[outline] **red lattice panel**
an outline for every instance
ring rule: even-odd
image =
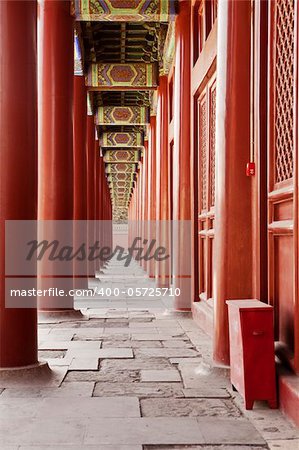
[[[215,206],[215,146],[216,124],[216,86],[214,86],[211,91],[210,96],[210,126],[209,124],[210,132],[210,198],[211,206]]]
[[[204,96],[200,102],[199,107],[199,154],[200,172],[199,177],[200,175],[201,197],[201,210],[207,210],[207,116],[207,111],[206,96]]]
[[[275,136],[275,182],[280,183],[293,177],[293,154],[294,140],[293,135],[294,113],[294,0],[281,0],[275,1],[276,15],[275,31],[276,35],[275,50]]]

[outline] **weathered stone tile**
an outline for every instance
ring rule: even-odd
[[[162,342],[164,348],[192,348],[193,346],[193,344],[187,341],[181,340],[171,339],[173,340],[166,340]]]
[[[47,397],[45,398],[60,397],[68,398],[77,397],[91,397],[94,389],[94,382],[86,382],[74,383],[70,382],[66,383],[64,381],[61,386],[57,388],[43,388],[25,387],[21,388],[5,389],[1,396],[1,397],[14,398],[26,398]]]
[[[91,419],[106,418],[140,417],[139,403],[138,398],[128,397],[121,396],[123,397],[102,397],[80,398],[80,400],[73,398],[69,398],[67,402],[63,398],[39,399],[31,399],[32,408],[40,417],[55,418],[58,420],[65,418],[87,418]],[[34,406],[34,401],[40,402],[36,409]],[[17,402],[26,399],[13,399]]]
[[[194,350],[190,349],[178,348],[179,349],[173,348],[163,348],[159,349],[155,348],[151,349],[152,348],[143,348],[141,349],[136,349],[135,352],[135,356],[138,357],[164,357],[168,358],[179,357],[189,357],[198,356],[198,352]]]
[[[140,348],[145,347],[156,348],[160,348],[162,347],[162,343],[158,341],[149,341],[151,342],[145,341],[134,341],[132,340],[118,341],[114,339],[112,340],[104,340],[102,344],[102,348],[116,348],[114,347],[121,348]]]
[[[190,418],[142,418],[138,419],[100,419],[94,423],[90,423],[87,428],[86,435],[84,442],[90,444],[99,443],[132,444],[130,445],[139,444],[199,444],[205,442],[201,431],[197,423],[196,419]]]
[[[132,358],[134,357],[132,349],[128,348],[104,348],[99,351],[99,356],[102,360],[107,358],[112,359]]]
[[[99,359],[97,358],[88,358],[80,357],[76,357],[74,358],[73,358],[71,363],[69,367],[69,370],[97,370],[99,365]]]
[[[171,335],[165,334],[160,333],[162,334],[157,333],[151,334],[146,333],[138,334],[140,333],[135,334],[133,331],[131,334],[131,339],[135,341],[139,340],[142,341],[163,341],[169,339],[171,339]]]
[[[201,431],[204,437],[204,442],[211,444],[220,444],[243,445],[250,443],[252,445],[264,445],[265,441],[250,422],[245,419],[237,419],[203,418],[205,419],[199,418],[197,420]]]
[[[141,399],[141,406],[142,416],[151,417],[182,417],[186,416],[193,417],[240,417],[241,415],[239,409],[235,406],[231,400],[211,399],[183,399],[179,398],[175,399],[171,398],[157,398],[153,399]]]
[[[136,370],[147,369],[151,370],[172,368],[169,362],[166,358],[147,358],[149,359],[144,358],[132,359],[114,360],[112,359],[102,360],[100,364],[101,369],[110,368],[116,370]]]
[[[86,432],[86,423],[82,418],[73,420],[65,419],[57,420],[57,418],[53,419],[41,418],[30,418],[26,420],[23,418],[11,420],[12,419],[1,418],[0,425],[0,439],[1,445],[10,445],[14,444],[18,445],[22,444],[32,446],[30,447],[51,444],[65,444],[66,442],[69,444],[83,444],[83,440]]]
[[[141,398],[152,397],[183,397],[182,388],[181,383],[114,383],[100,382],[96,384],[93,395],[97,397],[98,396],[136,396]]]
[[[183,390],[184,396],[187,398],[229,398],[231,397],[228,391],[224,388],[211,387],[207,384],[201,388],[188,388]]]
[[[224,388],[229,386],[229,379],[227,379],[222,376],[215,374],[215,371],[209,366],[203,362],[196,364],[179,364],[178,368],[180,370],[184,385],[185,388],[202,388],[206,386],[213,387]]]
[[[181,378],[179,373],[177,370],[169,369],[163,369],[161,370],[141,370],[141,381],[144,382],[181,382]]]
[[[136,445],[138,446],[126,445],[84,445],[79,445],[81,446],[73,445],[69,446],[67,445],[59,445],[51,446],[53,445],[39,446],[38,448],[30,446],[12,447],[6,447],[0,450],[35,450],[33,449],[40,450],[67,450],[68,448],[71,450],[142,450],[142,446]]]
[[[292,439],[284,440],[277,439],[279,440],[271,440],[267,442],[270,450],[298,450],[299,446],[299,439]]]
[[[179,364],[183,365],[188,364],[195,364],[199,363],[199,364],[203,362],[203,360],[201,356],[196,356],[198,357],[194,357],[176,358],[170,358],[169,360],[171,364]]]

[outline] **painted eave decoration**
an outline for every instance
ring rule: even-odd
[[[101,142],[102,147],[122,147],[120,148],[127,147],[139,147],[143,145],[142,133],[136,132],[103,132]]]
[[[145,107],[131,106],[132,107],[124,106],[102,106],[97,108],[96,123],[98,125],[144,125],[149,123],[149,108]]]
[[[138,163],[139,159],[139,151],[137,150],[131,150],[123,149],[121,150],[109,150],[105,152],[104,158],[104,162],[109,163],[127,162],[134,163]]]
[[[76,20],[87,21],[107,21],[130,22],[167,22],[170,16],[175,15],[175,0],[74,0],[73,4]]]
[[[151,88],[157,86],[157,64],[136,63],[132,64],[126,63],[98,63],[96,64],[91,64],[88,71],[87,82],[89,88],[103,88],[107,87],[130,88]]]

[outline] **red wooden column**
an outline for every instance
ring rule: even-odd
[[[99,159],[100,149],[98,140],[96,143],[98,142],[95,154],[95,240],[100,243],[100,180]],[[96,260],[96,270],[99,271],[101,266],[101,264],[100,260]]]
[[[5,220],[36,220],[37,190],[37,147],[36,136],[37,124],[36,53],[36,33],[37,7],[36,1],[16,2],[9,1],[0,1],[0,84],[1,100],[0,104],[1,166],[0,215],[1,254],[0,265],[1,274],[0,285],[0,368],[12,368],[30,365],[37,363],[37,318],[36,309],[10,309],[5,307]],[[16,64],[16,57],[18,66],[23,70],[18,70]]]
[[[57,227],[60,220],[73,220],[73,214],[73,83],[74,61],[73,35],[74,21],[70,14],[70,1],[63,1],[41,0],[39,4],[39,71],[38,75],[39,85],[39,107],[38,111],[39,123],[39,184],[38,213],[39,219],[57,221]],[[40,298],[40,309],[54,312],[73,311],[73,297],[67,295],[63,300],[63,306],[59,307],[62,297]],[[53,282],[44,278],[40,280],[40,288],[53,286]],[[73,288],[73,278],[69,275],[69,283],[64,283],[63,288],[67,290]],[[54,282],[58,287],[59,279]]]
[[[95,136],[95,132],[94,115],[85,115],[86,127],[86,142],[87,164],[87,193],[87,207],[88,229],[88,241],[90,246],[92,246],[94,242],[95,234],[94,222],[95,216],[95,179],[96,175],[95,170],[96,170],[95,161],[95,149],[96,143]],[[95,262],[89,262],[88,266],[89,270],[88,275],[89,273],[90,278],[94,276],[95,268]]]
[[[247,1],[227,1],[219,2],[218,23],[217,63],[216,133],[216,187],[215,260],[214,289],[215,297],[214,334],[214,357],[216,361],[225,364],[229,363],[228,316],[225,301],[231,299],[252,298],[252,263],[253,259],[252,240],[251,195],[251,177],[246,177],[245,170],[250,152],[250,24],[251,2]]]
[[[87,174],[87,157],[86,134],[87,95],[84,76],[74,76],[74,94],[73,117],[73,153],[74,175],[73,185],[74,187],[74,244],[75,248],[79,248],[83,243],[87,243]],[[87,277],[88,273],[88,265],[87,261],[82,261],[78,263],[74,263],[74,286],[77,288],[83,288],[88,287]]]
[[[179,13],[176,19],[175,46],[176,48],[174,94],[175,103],[174,112],[174,146],[173,157],[174,165],[173,182],[174,186],[173,197],[174,241],[173,255],[174,261],[174,286],[180,288],[181,292],[180,296],[176,297],[176,308],[182,310],[191,309],[191,303],[191,202],[191,187],[190,164],[191,154],[190,150],[191,140],[190,134],[191,130],[191,37],[190,29],[191,17],[191,2],[187,0],[181,0],[179,3]]]
[[[143,198],[142,194],[143,182],[144,175],[143,177],[144,161],[144,152],[140,162],[139,163],[139,171],[137,184],[138,188],[138,225],[137,223],[138,229],[137,227],[138,231],[137,235],[139,239],[140,238],[142,239],[137,243],[141,246],[143,246],[143,230],[142,226],[143,206]],[[142,265],[142,261],[140,259],[138,264]]]
[[[168,77],[164,75],[159,78],[157,112],[156,154],[156,201],[157,239],[159,246],[165,247],[169,253],[169,240],[170,236],[169,231],[170,209],[169,184],[169,156],[168,133],[169,118],[168,103]],[[168,259],[156,263],[156,283],[158,287],[169,287],[170,273],[170,261]]]
[[[149,241],[156,239],[156,116],[152,115],[150,118],[149,143],[148,145],[149,151],[148,183],[148,208],[149,230]],[[148,273],[151,279],[155,277],[155,259],[150,259],[148,267]]]
[[[143,223],[142,222],[143,228],[143,238],[146,242],[147,241],[144,245],[144,251],[145,253],[148,247],[148,165],[149,151],[148,140],[146,139],[144,143],[144,153],[145,151],[144,157],[143,180],[143,215],[142,219]],[[142,266],[144,270],[147,270],[148,261],[144,260],[142,262]]]

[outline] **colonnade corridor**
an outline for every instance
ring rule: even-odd
[[[144,289],[153,288],[154,284],[135,260],[127,267],[114,257],[90,284],[98,293],[93,296],[77,298],[77,306],[81,306],[84,316],[81,320],[51,317],[39,323],[39,359],[47,361],[52,371],[51,379],[38,377],[24,381],[11,379],[11,383],[1,390],[0,401],[0,434],[1,450],[67,450],[172,450],[177,449],[208,450],[260,450],[265,449],[298,450],[298,430],[286,420],[278,410],[265,410],[265,405],[258,403],[253,411],[246,411],[240,395],[231,390],[227,370],[215,367],[212,362],[212,347],[210,338],[199,329],[188,312],[175,312],[169,295],[162,298],[145,296],[119,295],[117,289],[129,291],[130,287]],[[103,290],[111,289],[116,295],[108,297],[101,294]]]
[[[0,0],[0,450],[299,450],[299,248],[299,0]]]

